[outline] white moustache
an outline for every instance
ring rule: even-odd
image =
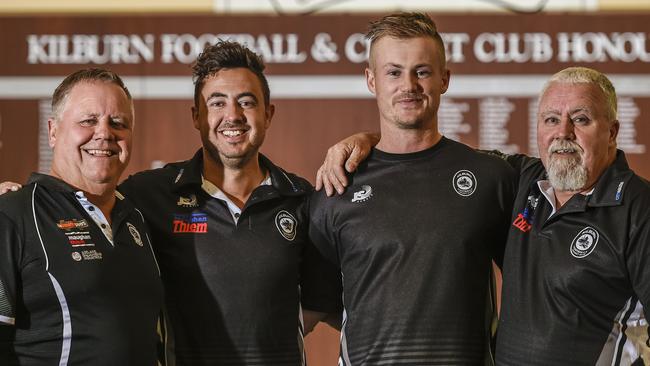
[[[548,149],[548,154],[559,153],[571,153],[582,152],[583,150],[576,142],[568,140],[564,140],[556,139],[551,144]]]

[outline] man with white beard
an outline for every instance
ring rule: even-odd
[[[538,145],[542,161],[520,155],[507,158],[520,172],[519,188],[504,263],[503,298],[496,351],[497,365],[646,365],[650,360],[650,347],[647,321],[644,310],[650,303],[650,184],[629,169],[624,152],[615,148],[619,125],[616,116],[617,100],[614,88],[606,76],[592,69],[575,67],[563,70],[553,76],[542,91],[538,111]]]
[[[502,156],[519,171],[519,184],[503,267],[503,294],[496,352],[496,365],[650,365],[650,346],[649,331],[644,309],[650,304],[650,184],[629,168],[623,151],[615,147],[620,123],[616,120],[617,99],[614,87],[604,74],[588,68],[570,67],[552,76],[541,93],[538,115],[538,145],[542,160],[521,155]],[[353,171],[377,137],[371,134],[359,134],[346,139],[330,149],[325,162],[319,170],[317,187],[325,187],[328,192],[340,191],[348,184],[342,168]]]

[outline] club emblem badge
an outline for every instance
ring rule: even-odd
[[[467,197],[473,194],[477,187],[477,181],[474,175],[471,171],[467,170],[461,170],[454,174],[453,178],[452,183],[454,189],[460,196]]]
[[[136,244],[140,246],[143,246],[143,242],[141,236],[139,232],[135,227],[135,226],[130,223],[127,222],[127,224],[129,231],[133,238]]]
[[[586,227],[578,233],[572,242],[570,248],[570,252],[572,256],[579,259],[587,256],[592,253],[596,246],[598,242],[599,238],[599,233],[594,229],[590,227]]]
[[[295,218],[291,214],[284,210],[278,212],[275,218],[275,223],[278,230],[283,237],[289,241],[293,241],[295,238],[297,230],[297,222]]]

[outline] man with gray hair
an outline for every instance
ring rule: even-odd
[[[645,310],[650,304],[650,184],[629,169],[623,151],[616,149],[616,138],[620,126],[616,118],[616,94],[613,86],[606,76],[592,69],[573,67],[558,72],[547,83],[542,92],[539,104],[537,134],[541,160],[519,155],[506,158],[520,173],[518,193],[504,261],[503,299],[497,344],[497,363],[503,365],[647,365],[650,361],[650,346]]]
[[[55,90],[52,100],[53,117],[48,120],[49,143],[54,151],[50,175],[33,173],[24,189],[0,196],[0,365],[156,365],[157,341],[156,328],[163,301],[163,292],[160,274],[149,240],[144,219],[137,209],[115,189],[130,157],[134,118],[131,96],[120,78],[115,73],[101,69],[84,69],[69,75]]]

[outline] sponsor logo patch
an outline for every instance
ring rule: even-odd
[[[624,181],[621,181],[618,186],[617,189],[615,196],[616,201],[619,201],[621,198],[622,189],[624,184]]]
[[[293,241],[296,235],[297,229],[297,221],[288,211],[282,210],[276,214],[275,221],[276,226],[278,230],[283,237],[289,241]]]
[[[461,170],[454,174],[452,182],[453,187],[456,192],[461,196],[466,197],[471,195],[475,192],[477,185],[477,181],[474,175],[471,171],[467,170]]]
[[[100,252],[96,250],[92,249],[93,250],[83,250],[79,252],[76,251],[71,254],[71,256],[73,260],[78,262],[84,260],[82,261],[95,260],[102,260],[104,255]]]
[[[89,231],[74,231],[72,232],[64,232],[72,248],[73,247],[78,247],[95,246],[95,244],[91,242],[92,238]]]
[[[578,259],[583,258],[587,256],[592,253],[596,246],[598,242],[599,238],[599,234],[596,230],[591,227],[586,227],[578,233],[571,243],[570,250],[571,255]]]
[[[177,201],[177,206],[184,207],[198,207],[198,203],[196,195],[192,194],[188,197],[184,197],[180,196],[178,202]]]
[[[532,229],[532,218],[539,201],[539,197],[531,195],[528,196],[526,205],[523,212],[519,213],[517,217],[512,224],[516,228],[525,233]]]
[[[129,231],[133,238],[136,244],[140,246],[143,246],[143,242],[141,236],[139,232],[136,228],[135,226],[128,222],[127,223],[127,224]]]
[[[174,218],[172,224],[172,233],[208,233],[208,219],[207,214],[203,213],[193,213],[191,214],[174,214]]]
[[[59,229],[67,231],[72,230],[78,230],[88,228],[89,226],[86,220],[84,219],[79,220],[75,219],[70,219],[72,220],[61,220],[56,224]]]
[[[521,213],[520,212],[513,222],[513,226],[525,233],[531,230],[532,226],[528,221],[526,217]]]
[[[372,187],[368,185],[362,185],[360,190],[356,192],[354,192],[353,197],[351,200],[352,203],[360,202],[364,202],[368,200],[372,197]]]

